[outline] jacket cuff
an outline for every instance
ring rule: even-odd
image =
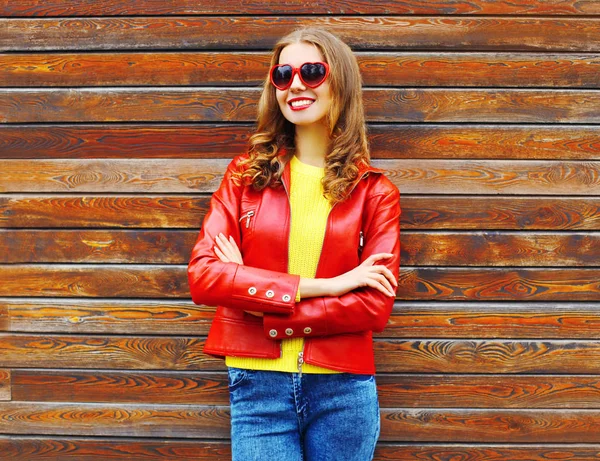
[[[261,311],[265,313],[288,314],[294,313],[295,297],[300,281],[300,276],[242,265],[238,265],[232,284],[232,306],[246,310]]]
[[[323,336],[327,335],[327,320],[325,304],[323,296],[318,298],[310,298],[308,302],[302,302],[298,303],[294,313],[286,316],[265,314],[263,318],[263,323],[265,335],[271,339],[281,339],[293,337],[302,337]]]

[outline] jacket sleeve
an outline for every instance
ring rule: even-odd
[[[236,168],[238,156],[230,162],[219,188],[211,197],[209,210],[204,219],[198,238],[193,248],[187,270],[190,292],[194,303],[215,306],[223,306],[267,313],[289,314],[294,312],[300,276],[238,264],[232,262],[224,263],[217,256],[214,250],[216,236],[221,232],[227,237],[231,235],[240,249],[241,236],[239,226],[239,206],[243,185],[237,186],[230,177]]]
[[[312,297],[304,299],[296,304],[295,313],[288,315],[264,315],[264,333],[270,338],[325,336],[369,330],[377,332],[383,331],[391,314],[395,298],[387,295],[372,287],[360,287],[341,296]],[[395,186],[391,193],[381,194],[369,200],[379,200],[370,207],[374,210],[365,234],[365,245],[360,258],[361,263],[370,255],[383,252],[392,253],[393,257],[379,260],[376,264],[385,264],[397,280],[399,276],[400,252],[400,229],[399,218],[401,213],[398,190]]]

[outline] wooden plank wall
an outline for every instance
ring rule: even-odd
[[[260,82],[268,68],[268,52],[275,40],[298,25],[325,25],[353,46],[364,72],[366,106],[375,165],[386,169],[402,192],[402,263],[397,302],[389,327],[375,338],[383,426],[376,460],[581,460],[600,459],[600,2],[581,0],[304,1],[300,0],[134,1],[0,0],[0,458],[14,460],[228,460],[228,392],[224,363],[200,352],[214,309],[191,303],[185,274],[189,254],[210,199],[230,159],[243,151],[254,120]]]

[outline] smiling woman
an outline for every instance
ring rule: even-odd
[[[218,306],[203,352],[225,358],[229,375],[232,451],[234,461],[276,458],[290,460],[372,460],[380,429],[379,405],[376,385],[372,331],[382,332],[392,311],[399,271],[399,191],[380,170],[371,166],[366,134],[359,68],[351,49],[331,33],[321,29],[309,28],[296,31],[277,42],[259,104],[257,130],[250,139],[248,152],[233,159],[212,199],[187,270],[193,302]]]

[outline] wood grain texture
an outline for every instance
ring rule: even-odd
[[[440,442],[517,443],[521,442],[532,443],[597,443],[600,432],[600,412],[595,410],[491,410],[400,409],[396,410],[383,410],[380,440],[384,441],[431,442]]]
[[[517,373],[600,374],[600,342],[596,340],[501,340],[385,339],[374,340],[376,365],[378,373],[457,373],[510,374]],[[193,337],[154,336],[150,337],[99,335],[46,335],[42,337],[34,334],[6,333],[0,335],[0,368],[53,368],[194,371],[224,371],[226,367],[223,360],[202,353],[205,338]]]
[[[80,122],[184,122],[250,122],[256,119],[256,107],[260,94],[260,88],[202,88],[172,87],[160,89],[154,88],[113,88],[33,89],[0,89],[0,122],[9,123]],[[370,122],[398,122],[549,123],[595,123],[600,115],[600,96],[596,90],[522,89],[455,89],[403,88],[375,89],[364,89],[364,103],[366,119]]]
[[[139,159],[19,160],[0,160],[0,169],[3,173],[0,191],[13,193],[30,192],[59,193],[64,192],[99,193],[110,191],[122,193],[172,193],[211,192],[217,189],[221,183],[230,159],[206,159],[201,162],[194,159]],[[455,193],[476,195],[497,194],[526,195],[600,195],[600,161],[555,161],[451,160],[410,159],[387,160],[379,159],[372,162],[374,166],[385,170],[387,176],[398,188],[402,194],[448,194]]]
[[[10,424],[0,419],[0,428],[5,434],[82,435],[136,437],[172,437],[191,438],[200,433],[214,439],[227,439],[229,431],[229,410],[225,407],[215,407],[171,405],[87,404],[44,403],[34,404],[15,402],[6,403],[0,402],[0,411],[10,419]],[[572,442],[599,443],[600,410],[451,410],[383,409],[380,441],[410,441],[499,442],[532,442],[541,443]]]
[[[597,52],[600,48],[600,36],[597,32],[600,23],[598,18],[576,18],[512,17],[392,16],[294,16],[236,16],[192,17],[134,17],[50,18],[44,19],[44,27],[39,27],[39,19],[2,19],[3,26],[0,30],[0,48],[9,51],[86,50],[146,50],[150,49],[201,50],[270,50],[278,39],[298,27],[314,25],[329,29],[355,50],[431,50],[435,51],[456,50],[479,51],[564,51]]]
[[[494,374],[517,373],[599,374],[600,369],[600,342],[596,340],[515,340],[405,339],[379,339],[374,342],[377,371],[392,373],[477,373]]]
[[[232,458],[228,441],[177,440],[164,438],[128,439],[109,437],[100,440],[80,437],[13,436],[0,436],[0,449],[13,461],[28,461],[32,459],[50,461],[86,461],[109,460],[122,461],[124,456],[129,461],[220,461]],[[423,444],[379,442],[375,449],[374,461],[398,460],[405,461],[429,461],[452,460],[487,461],[546,461],[554,459],[574,461],[587,461],[600,459],[600,444],[505,444],[485,443],[485,445],[471,444],[451,444],[429,443]]]
[[[0,298],[0,308],[6,311],[7,323],[3,331],[49,333],[84,333],[127,334],[131,333],[131,325],[135,324],[135,332],[139,334],[170,335],[207,335],[214,315],[215,306],[195,305],[191,300],[187,301],[180,300],[106,299]],[[593,315],[588,320],[593,323]]]
[[[215,440],[208,441],[195,439],[185,440],[180,440],[165,438],[146,438],[130,439],[115,437],[98,439],[81,437],[62,437],[27,436],[9,435],[11,436],[0,436],[0,450],[12,461],[29,461],[33,459],[47,461],[96,461],[100,460],[123,461],[219,461],[231,459],[231,453],[229,441],[223,440],[219,441]]]
[[[11,392],[12,390],[12,377],[11,370],[7,369],[0,369],[0,401],[10,401],[13,397]]]
[[[71,228],[75,227],[158,228],[189,228],[198,230],[208,209],[210,197],[177,195],[83,195],[23,195],[15,194],[0,196],[0,226],[7,228]],[[400,218],[401,228],[408,230],[447,229],[480,230],[600,230],[600,198],[592,196],[584,198],[566,197],[537,197],[519,196],[509,197],[412,196],[402,194],[401,200],[402,214]]]
[[[396,303],[385,330],[374,337],[399,338],[429,337],[442,338],[502,338],[595,339],[600,337],[600,305],[596,302],[469,302],[410,302],[402,301]],[[0,298],[0,310],[6,311],[6,322],[3,331],[39,333],[82,333],[131,334],[131,324],[135,322],[135,331],[140,334],[168,335],[207,335],[215,310],[212,306],[196,305],[190,301],[165,299],[159,300],[127,299],[11,298]]]
[[[600,409],[600,380],[599,376],[521,375],[489,375],[393,374],[379,373],[376,378],[379,403],[382,408],[406,407],[411,408],[531,408]],[[49,402],[77,402],[212,405],[229,405],[228,377],[226,373],[196,372],[168,372],[72,370],[41,370],[17,369],[12,371],[12,397],[14,401]]]
[[[204,125],[170,124],[113,124],[38,125],[0,125],[0,159],[28,159],[139,158],[232,158],[243,153],[252,130],[250,124],[208,124]],[[401,125],[372,123],[367,126],[372,158],[401,159],[429,158],[434,159],[495,159],[600,160],[600,126],[536,125],[485,125],[405,124]]]
[[[16,3],[5,0],[0,0],[0,16],[30,16],[34,17],[77,16],[162,15],[202,15],[206,14],[223,15],[239,14],[241,10],[247,14],[294,14],[306,12],[306,3],[302,0],[264,0],[260,1],[222,0],[217,3],[211,0],[199,0],[192,2],[185,0],[175,0],[166,4],[159,0],[106,0],[102,2],[82,3],[76,0],[51,0],[40,3],[35,0],[21,0]],[[441,14],[446,15],[481,15],[485,14],[506,15],[567,15],[571,16],[600,14],[600,8],[594,0],[563,0],[559,1],[529,0],[497,0],[492,2],[484,0],[407,1],[387,0],[380,0],[376,2],[366,2],[359,0],[329,0],[311,4],[310,14],[359,14],[363,15],[376,14],[398,14],[421,15]]]
[[[498,300],[557,301],[597,301],[600,291],[600,269],[542,268],[538,269],[522,268],[509,270],[502,268],[429,268],[401,267],[397,297],[402,300],[473,300],[494,301]],[[190,298],[186,265],[86,265],[0,264],[0,279],[4,280],[0,287],[0,296],[66,297],[157,298]]]
[[[178,86],[182,85],[227,87],[262,85],[268,73],[270,54],[263,52],[224,52],[210,52],[72,53],[40,53],[30,54],[14,53],[0,56],[0,79],[5,87],[96,86]],[[390,86],[443,87],[452,86],[475,87],[502,87],[597,88],[600,84],[600,58],[594,54],[483,53],[425,52],[384,53],[360,52],[356,54],[365,86]]]
[[[13,400],[24,402],[28,401],[51,402],[74,402],[162,404],[211,405],[229,406],[228,380],[226,372],[163,372],[125,371],[121,372],[88,370],[30,370],[14,369],[12,380]]]
[[[552,267],[561,266],[596,267],[600,258],[600,233],[592,232],[533,232],[525,234],[518,232],[435,232],[403,231],[401,235],[401,266],[511,266]],[[114,263],[137,264],[187,264],[198,234],[196,230],[38,230],[21,229],[16,230],[0,229],[0,247],[7,250],[0,254],[0,263]]]
[[[600,294],[600,269],[571,269],[567,268],[541,269],[518,268],[514,269],[492,268],[471,269],[465,268],[446,268],[406,267],[400,269],[397,296],[405,300],[481,300],[576,301],[598,301]]]
[[[96,436],[141,437],[173,437],[196,438],[199,433],[206,438],[224,439],[229,437],[229,409],[223,406],[119,404],[61,403],[38,403],[0,402],[0,413],[4,415],[0,420],[0,429],[3,434],[91,435]]]

